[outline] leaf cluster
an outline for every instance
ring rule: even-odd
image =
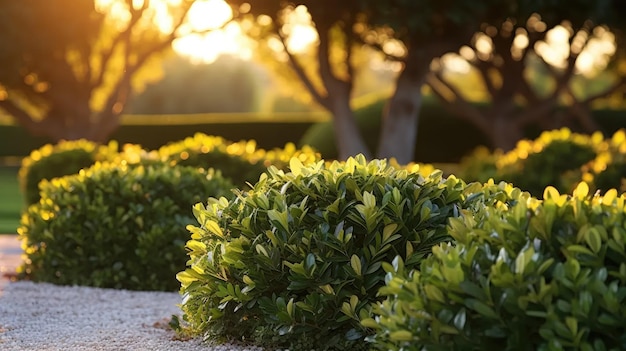
[[[596,158],[582,167],[583,180],[590,182],[594,188],[603,192],[613,189],[617,189],[621,192],[626,191],[626,131],[622,129],[615,132],[611,138],[602,141],[599,154]]]
[[[210,196],[226,196],[231,193],[232,183],[222,178],[218,172],[200,170],[196,168],[154,163],[147,165],[122,163],[99,163],[76,174],[40,182],[41,200],[30,206],[23,215],[18,233],[23,242],[27,259],[20,269],[25,277],[33,280],[65,285],[84,285],[109,288],[121,288],[135,290],[175,290],[178,284],[174,277],[176,273],[185,267],[185,242],[188,236],[185,226],[193,222],[191,204],[206,200]]]
[[[184,318],[193,333],[244,341],[256,340],[267,347],[288,347],[293,350],[311,350],[303,340],[315,340],[315,349],[337,349],[338,345],[352,349],[365,346],[364,337],[371,332],[359,322],[369,316],[371,303],[379,300],[377,290],[384,284],[385,268],[397,265],[396,256],[400,256],[408,268],[417,267],[430,252],[433,245],[450,239],[445,228],[448,218],[458,216],[465,199],[465,183],[453,177],[444,179],[438,170],[425,177],[415,171],[399,170],[378,159],[368,163],[362,155],[344,162],[318,163],[305,166],[295,157],[290,162],[290,172],[286,173],[271,166],[249,192],[241,192],[235,199],[210,199],[207,204],[197,204],[193,209],[199,225],[188,227],[192,235],[186,247],[190,257],[188,269],[176,276],[182,284]]]
[[[47,144],[31,152],[30,155],[22,159],[21,166],[18,175],[20,186],[25,198],[26,204],[30,205],[38,202],[40,198],[38,185],[41,180],[45,179],[49,180],[53,178],[77,173],[82,169],[90,166],[97,162],[101,162],[109,160],[117,153],[117,144],[112,142],[105,146],[83,139],[71,141],[62,141],[56,144]]]
[[[476,150],[462,161],[460,176],[463,180],[486,182],[489,178],[512,183],[525,191],[529,191],[533,196],[540,197],[547,186],[553,186],[562,192],[570,192],[582,178],[582,167],[597,157],[602,148],[602,137],[599,133],[593,136],[572,133],[567,127],[559,130],[545,131],[536,140],[521,140],[513,150],[504,154],[498,150],[491,153],[482,148]]]
[[[175,164],[206,168],[215,168],[220,170],[224,177],[231,179],[239,188],[245,188],[248,183],[256,184],[260,175],[265,172],[268,166],[273,165],[280,169],[286,169],[289,161],[292,157],[296,157],[306,164],[320,161],[320,155],[308,146],[298,149],[292,144],[288,144],[282,149],[265,150],[257,147],[255,140],[231,142],[221,137],[208,135],[201,133],[196,133],[193,137],[189,137],[181,141],[168,144],[158,150],[159,156],[163,161]]]
[[[419,271],[388,270],[387,285],[379,291],[388,298],[375,308],[375,318],[363,321],[364,325],[378,330],[374,340],[380,350],[622,350],[626,348],[626,246],[625,213],[626,195],[618,196],[614,189],[602,196],[590,196],[587,184],[582,182],[571,195],[562,195],[553,187],[546,188],[542,202],[509,185],[490,182],[485,187],[485,201],[478,201],[460,217],[450,219],[449,232],[456,244],[443,244],[433,248],[433,255],[423,261]],[[489,193],[498,195],[501,199],[494,204]]]

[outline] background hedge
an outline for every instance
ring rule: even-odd
[[[220,136],[234,141],[255,139],[259,147],[267,149],[282,147],[288,142],[293,142],[299,145],[308,144],[319,149],[324,159],[336,159],[336,151],[330,122],[318,122],[326,116],[322,114],[282,114],[275,116],[261,116],[250,114],[223,114],[155,116],[126,116],[126,120],[135,122],[123,124],[110,138],[122,144],[127,143],[139,144],[148,149],[155,149],[170,142],[181,140],[198,132]],[[435,102],[428,102],[424,104],[418,129],[418,138],[415,161],[426,163],[431,162],[449,163],[458,161],[476,147],[480,145],[486,145],[487,141],[483,134],[470,124],[453,116]],[[21,127],[13,125],[0,125],[0,157],[11,156],[26,156],[32,150],[51,142],[49,139],[31,136]],[[381,114],[384,104],[383,100],[364,106],[356,111],[358,123],[369,147],[374,149],[378,141]],[[603,133],[608,136],[621,128],[626,128],[626,110],[595,110],[593,114]],[[540,129],[527,130],[525,137],[533,140],[541,133]],[[176,120],[184,124],[175,124]]]

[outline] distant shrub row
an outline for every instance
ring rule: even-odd
[[[428,99],[423,105],[420,114],[417,138],[415,146],[415,161],[425,163],[457,163],[472,150],[482,145],[490,145],[487,137],[476,127],[471,123],[455,116],[438,103]],[[355,111],[356,122],[368,148],[374,155],[378,145],[381,127],[381,119],[387,99],[383,99],[366,105]],[[318,122],[310,127],[304,134],[297,145],[308,145],[319,151],[324,159],[336,159],[338,154],[335,139],[334,128],[331,122]],[[605,135],[610,135],[622,128],[626,128],[625,118],[626,110],[595,110],[592,114],[601,131]],[[533,139],[539,136],[541,130],[534,128],[529,128],[523,132],[526,138]],[[443,136],[446,141],[441,141]]]
[[[84,140],[64,142],[54,145],[46,145],[24,158],[19,174],[20,183],[29,206],[23,215],[18,232],[24,242],[28,259],[21,272],[30,279],[61,284],[73,284],[141,290],[175,290],[178,284],[173,276],[185,267],[185,252],[184,245],[188,238],[185,226],[192,222],[192,206],[211,197],[233,197],[233,188],[246,188],[246,182],[256,183],[268,164],[283,169],[293,156],[306,163],[320,159],[311,149],[298,150],[292,145],[269,151],[258,149],[253,141],[233,143],[219,137],[196,134],[195,136],[152,151],[145,150],[137,145],[126,145],[120,153],[114,141],[103,147]]]
[[[605,139],[601,133],[597,132],[590,136],[574,133],[564,127],[563,129],[543,132],[536,140],[520,140],[515,149],[505,154],[499,151],[491,152],[484,148],[478,148],[461,162],[459,175],[463,180],[485,182],[490,178],[511,183],[539,198],[547,186],[553,186],[561,192],[571,192],[582,179],[595,191],[605,192],[613,187],[621,192],[626,191],[626,131],[618,130],[611,138]]]
[[[235,122],[229,123],[223,114],[219,123],[213,122],[215,114],[207,114],[205,119],[193,116],[195,122],[189,123],[190,117],[185,115],[163,116],[154,116],[148,124],[124,124],[110,137],[122,144],[128,143],[138,144],[150,149],[156,149],[165,144],[177,141],[197,132],[221,136],[230,140],[254,139],[259,147],[266,149],[280,148],[290,141],[300,146],[309,145],[319,151],[323,158],[327,160],[338,158],[332,122],[317,122],[307,114],[297,113],[290,114],[284,113],[279,115],[281,122],[273,122],[271,118],[263,121]],[[455,163],[477,146],[488,144],[487,138],[472,124],[456,117],[436,102],[428,99],[422,107],[418,129],[418,138],[415,148],[415,160],[420,162]],[[22,127],[11,125],[0,125],[0,156],[26,156],[32,150],[42,146],[50,141],[40,137],[33,137]],[[375,149],[378,143],[381,126],[381,117],[386,98],[363,106],[355,111],[357,123],[365,141],[371,150]],[[604,134],[609,135],[626,126],[624,119],[626,112],[617,110],[594,110],[592,115]],[[525,137],[532,139],[538,136],[541,130],[525,130]],[[232,119],[239,120],[248,117],[232,113]],[[444,146],[441,141],[442,134],[446,136]],[[128,116],[128,120],[132,120],[133,116]],[[172,123],[181,120],[180,124]]]
[[[41,180],[74,174],[80,170],[99,162],[128,163],[134,164],[141,163],[160,162],[172,165],[182,165],[207,169],[212,168],[219,170],[223,176],[229,179],[238,187],[246,187],[248,183],[254,183],[270,164],[284,170],[292,156],[299,157],[304,163],[319,160],[319,155],[308,146],[297,150],[293,144],[288,144],[282,149],[263,150],[257,147],[255,140],[232,142],[218,136],[212,136],[197,132],[195,135],[180,141],[167,144],[155,150],[146,150],[139,145],[127,144],[119,151],[118,143],[113,141],[106,145],[100,145],[86,140],[70,141],[63,141],[57,144],[48,144],[31,152],[29,156],[22,159],[22,165],[19,171],[19,181],[27,204],[37,203],[40,197],[38,185]]]

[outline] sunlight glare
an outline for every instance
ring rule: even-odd
[[[235,56],[242,59],[248,60],[252,58],[252,47],[243,34],[239,25],[235,22],[227,24],[222,30],[216,30],[205,33],[193,33],[177,39],[173,43],[173,49],[178,53],[188,58],[195,63],[213,63],[221,54],[227,54]]]
[[[476,55],[473,49],[466,45],[465,45],[459,49],[459,55],[465,59],[465,60],[470,61],[474,60],[476,57]]]
[[[173,27],[173,20],[170,14],[170,9],[180,5],[182,0],[154,0],[149,2],[149,5],[145,12],[145,19],[141,18],[145,25],[150,25],[155,24],[159,30],[164,33],[170,33]],[[128,2],[120,0],[95,0],[95,7],[96,11],[107,14],[107,19],[115,26],[117,30],[122,31],[126,29],[131,19],[131,15]],[[130,4],[134,9],[139,9],[144,5],[146,0],[133,0]]]
[[[570,54],[570,50],[579,55],[576,61],[576,70],[586,76],[590,76],[594,74],[599,70],[604,69],[612,56],[616,50],[615,38],[614,34],[602,27],[596,27],[593,31],[592,37],[588,39],[588,33],[584,32],[580,32],[576,34],[570,48],[569,40],[572,33],[567,28],[559,25],[549,31],[546,36],[546,40],[536,43],[535,48],[538,54],[542,56],[546,62],[558,68],[564,68],[567,64],[567,59]]]
[[[611,58],[616,53],[615,35],[601,27],[598,27],[594,31],[594,37],[591,38],[582,52],[581,52],[575,67],[585,75],[589,76],[600,70],[605,69]]]
[[[457,54],[453,53],[446,53],[441,58],[441,64],[446,70],[454,73],[463,74],[467,74],[471,71],[471,66],[467,60],[463,57]]]
[[[487,61],[491,56],[493,49],[493,41],[490,37],[483,33],[477,33],[474,37],[474,45],[476,49],[476,54],[480,60]]]
[[[172,45],[174,51],[188,58],[195,63],[213,63],[221,54],[229,54],[244,59],[250,59],[252,55],[251,45],[247,42],[239,24],[234,22],[228,23],[232,18],[233,14],[231,7],[224,0],[200,0],[193,4],[188,15],[188,24],[185,29],[188,33],[175,40]]]
[[[231,8],[224,0],[203,0],[201,1],[196,1],[192,6],[188,15],[189,23],[193,30],[198,31],[204,31],[221,27],[232,18],[233,13]]]
[[[294,9],[285,13],[285,23],[282,28],[287,38],[286,43],[288,50],[294,53],[301,53],[306,51],[310,45],[318,40],[318,34],[312,24],[312,19],[306,7],[301,4]]]
[[[401,41],[392,39],[388,39],[390,40],[385,41],[382,46],[383,52],[391,56],[398,57],[404,57],[407,53],[406,47],[404,45]]]
[[[305,52],[309,46],[317,40],[318,36],[316,30],[309,25],[299,25],[295,25],[291,28],[291,32],[287,41],[287,45],[290,51],[297,53]]]
[[[567,64],[567,59],[570,54],[569,40],[570,32],[565,27],[558,25],[547,32],[545,41],[540,41],[535,44],[535,49],[538,54],[542,56],[545,61],[551,65],[558,68],[564,68]]]

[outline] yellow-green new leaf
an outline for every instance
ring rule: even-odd
[[[287,304],[287,312],[292,319],[294,316],[294,300],[292,297]]]
[[[361,262],[358,256],[354,255],[352,255],[351,260],[351,266],[352,268],[358,276],[361,276],[362,274],[362,269]]]
[[[372,193],[365,191],[363,194],[363,204],[364,204],[366,208],[372,208],[376,206],[376,199],[374,195]]]
[[[222,237],[224,236],[222,230],[219,226],[218,223],[212,220],[207,220],[204,224],[204,228],[205,228],[210,232],[220,237]]]
[[[410,341],[413,339],[413,335],[411,332],[404,330],[398,330],[400,331],[395,331],[390,333],[388,338],[392,341]]]
[[[296,157],[292,157],[290,160],[289,164],[290,168],[292,174],[296,176],[296,177],[302,174],[302,170],[304,169],[304,166],[302,162]]]
[[[393,223],[385,226],[385,227],[383,230],[383,242],[386,242],[395,232],[398,227],[398,224],[394,223]]]

